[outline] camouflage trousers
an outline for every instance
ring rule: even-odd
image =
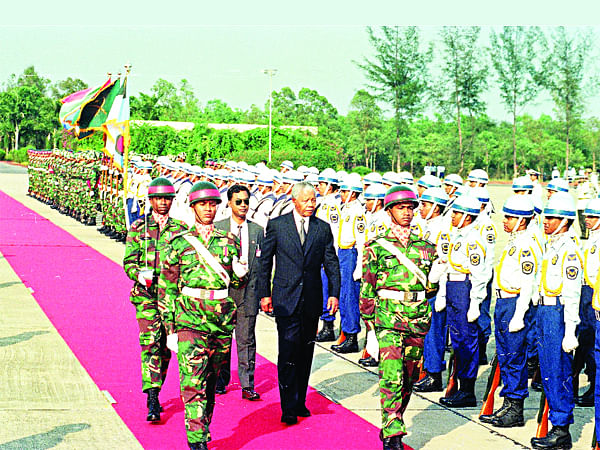
[[[381,440],[393,436],[402,436],[408,433],[403,419],[403,415],[408,405],[413,385],[417,381],[420,372],[419,368],[423,355],[424,338],[423,334],[376,327],[376,333],[380,350],[379,372],[380,384],[380,397],[382,408],[382,429],[380,434]]]
[[[185,422],[188,441],[192,443],[211,441],[209,427],[214,410],[216,385],[218,373],[228,360],[231,349],[231,335],[226,336],[186,329],[178,331],[178,354],[181,395],[185,409]]]
[[[141,359],[142,389],[144,392],[151,388],[161,388],[167,374],[168,365],[171,358],[171,352],[166,346],[166,334],[165,329],[161,321],[157,303],[144,298],[141,304],[136,302],[136,317],[139,328],[139,340],[141,348]]]

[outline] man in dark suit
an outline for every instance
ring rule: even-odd
[[[255,327],[259,304],[256,294],[257,264],[264,236],[264,229],[257,224],[246,219],[249,208],[250,193],[248,188],[242,185],[236,184],[228,189],[227,194],[231,217],[215,223],[215,227],[222,230],[231,232],[240,239],[241,250],[242,254],[240,261],[248,263],[247,285],[243,288],[237,289],[229,288],[229,294],[234,300],[237,307],[237,319],[235,329],[235,334],[238,358],[238,373],[242,390],[242,398],[253,401],[260,399],[260,394],[254,390],[254,382],[256,351]],[[216,392],[223,395],[230,380],[230,359],[221,370],[217,382]]]
[[[313,216],[316,205],[315,189],[308,183],[302,182],[295,185],[292,190],[293,212],[271,220],[267,227],[261,255],[258,259],[259,264],[257,290],[257,295],[261,300],[261,309],[266,312],[273,312],[277,323],[279,349],[278,364],[278,374],[283,423],[291,425],[297,423],[297,417],[309,417],[310,413],[305,404],[318,321],[323,309],[322,286],[320,271],[322,265],[327,275],[329,291],[328,308],[333,315],[337,311],[340,286],[339,262],[334,249],[331,229],[327,223]],[[270,283],[274,256],[276,265],[272,288]]]

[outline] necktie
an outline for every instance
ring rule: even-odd
[[[300,241],[302,246],[303,246],[305,241],[306,235],[304,226],[305,220],[306,219],[301,219],[300,222],[301,225],[300,230]]]
[[[241,258],[243,253],[242,236],[242,224],[238,225],[238,235],[237,233],[240,243],[240,253],[241,251],[240,260]]]

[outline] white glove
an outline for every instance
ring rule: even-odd
[[[144,286],[144,287],[148,287],[151,285],[152,279],[152,271],[146,270],[141,270],[138,274],[137,278],[138,282]]]
[[[470,304],[469,308],[467,312],[467,319],[469,323],[475,322],[478,318],[480,315],[480,310],[479,303],[471,301]]]
[[[524,322],[523,317],[515,313],[515,314],[509,323],[509,327],[508,328],[509,332],[513,333],[522,330],[525,326]]]
[[[176,353],[178,352],[178,335],[175,333],[168,335],[166,339],[166,344],[167,348]]]
[[[379,346],[375,331],[373,330],[368,330],[366,337],[366,347],[365,345],[366,350],[375,360],[379,361]]]
[[[435,299],[434,306],[435,312],[439,312],[443,311],[446,307],[446,297],[447,296],[438,294]]]
[[[354,281],[358,281],[361,280],[362,276],[362,262],[360,261],[358,261],[355,269],[353,273],[353,277]]]
[[[562,348],[564,352],[569,353],[575,350],[578,346],[578,341],[575,335],[575,325],[571,322],[567,322],[565,325],[565,333],[562,342]]]
[[[246,262],[241,262],[237,256],[233,259],[232,263],[232,267],[234,272],[237,277],[241,278],[245,276],[248,272],[248,263]]]
[[[447,264],[443,262],[439,259],[438,259],[433,262],[430,270],[428,280],[432,283],[438,283],[442,275],[446,272],[447,268]]]

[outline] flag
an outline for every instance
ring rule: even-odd
[[[105,83],[94,88],[88,88],[71,94],[65,97],[61,100],[62,104],[59,114],[59,120],[65,129],[71,129],[75,128],[77,134],[79,134],[80,123],[80,119],[83,108],[104,92],[108,90],[114,84],[109,77]]]
[[[130,113],[129,100],[126,91],[127,77],[122,80],[117,80],[118,91],[111,103],[111,107],[104,122],[101,127],[105,134],[105,144],[104,153],[108,156],[113,158],[113,164],[123,170],[127,149],[130,143],[129,124]]]

